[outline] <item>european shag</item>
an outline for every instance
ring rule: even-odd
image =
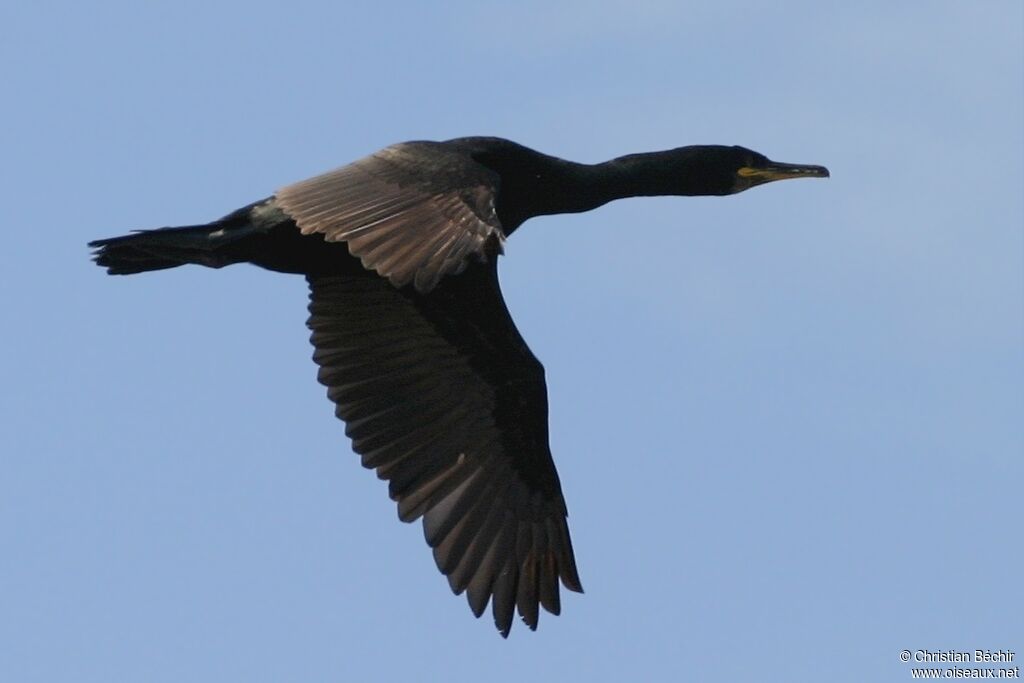
[[[549,449],[547,395],[543,368],[517,331],[500,293],[496,265],[504,240],[530,217],[588,211],[618,198],[663,195],[730,195],[780,178],[829,177],[825,167],[774,162],[759,153],[737,146],[690,146],[659,152],[629,155],[594,165],[569,162],[496,137],[467,137],[442,142],[420,141],[395,144],[343,167],[285,187],[273,195],[205,225],[150,230],[90,243],[97,263],[113,274],[131,274],[193,263],[216,268],[245,261],[275,271],[305,275],[311,290],[309,326],[319,376],[363,464],[387,481],[401,521],[422,518],[426,540],[455,594],[466,592],[472,612],[479,617],[490,601],[497,629],[507,637],[516,608],[531,630],[537,627],[540,605],[556,616],[560,612],[559,581],[569,590],[582,592],[567,525],[567,510]]]

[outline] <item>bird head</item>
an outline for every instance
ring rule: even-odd
[[[779,180],[798,178],[825,178],[831,175],[825,166],[787,163],[772,161],[762,154],[740,146],[721,148],[721,162],[719,166],[726,177],[719,178],[723,188],[729,189],[721,194],[734,194],[758,185]]]

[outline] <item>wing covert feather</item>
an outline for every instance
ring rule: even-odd
[[[345,242],[351,254],[359,258],[365,267],[389,279],[397,288],[412,283],[422,294],[431,291],[444,276],[461,273],[471,261],[484,261],[500,251],[505,237],[494,207],[499,184],[499,176],[466,155],[433,142],[413,142],[394,145],[345,166],[280,189],[275,195],[276,205],[295,221],[302,234],[322,233],[328,242]]]

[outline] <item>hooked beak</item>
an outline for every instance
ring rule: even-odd
[[[736,174],[749,186],[780,180],[795,178],[812,178],[816,177],[825,178],[830,176],[828,169],[823,166],[816,165],[794,164],[770,161],[768,165],[760,168],[748,167],[741,167]]]

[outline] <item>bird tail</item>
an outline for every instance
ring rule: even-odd
[[[208,224],[137,231],[133,234],[92,241],[88,246],[96,250],[93,255],[95,262],[112,274],[129,274],[171,268],[186,264],[196,264],[217,268],[246,260],[233,246],[242,239],[262,231],[251,223],[251,205]]]

